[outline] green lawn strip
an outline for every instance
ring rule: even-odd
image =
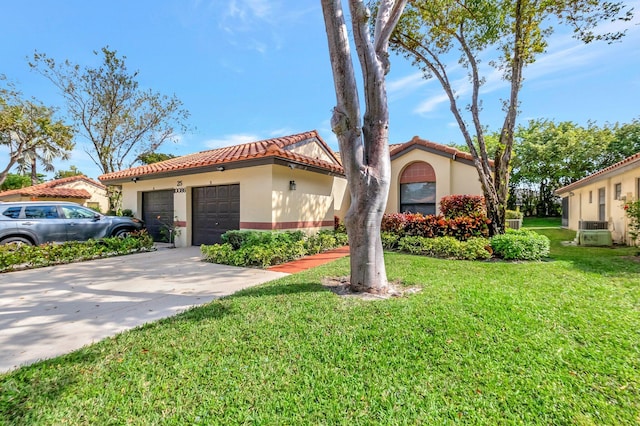
[[[529,228],[552,228],[554,227],[559,228],[561,225],[561,217],[525,217],[523,220],[523,226]]]
[[[573,238],[570,231],[544,230],[553,241],[552,256],[548,261],[527,263],[450,261],[395,253],[386,254],[389,278],[422,287],[422,291],[409,297],[372,301],[338,297],[321,286],[321,277],[348,275],[348,258],[269,283],[94,344],[73,353],[0,376],[0,424],[498,424],[634,424],[640,420],[640,264],[630,258],[637,250],[633,248],[606,249],[562,246],[560,240]]]

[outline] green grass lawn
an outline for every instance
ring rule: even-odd
[[[565,247],[559,241],[573,239],[573,232],[554,229],[540,231],[552,238],[552,258],[544,262],[520,263],[449,261],[392,253],[386,255],[389,278],[422,287],[422,291],[407,297],[375,301],[338,297],[321,286],[321,277],[348,274],[348,259],[275,281],[103,341],[73,353],[0,376],[0,424],[386,424],[478,424],[611,425],[640,423],[640,263],[632,257],[638,249]]]
[[[523,220],[523,226],[526,227],[534,228],[557,227],[561,226],[561,217],[525,217]]]

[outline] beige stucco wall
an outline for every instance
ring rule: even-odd
[[[155,179],[142,178],[136,182],[127,182],[122,185],[123,195],[123,208],[132,210],[135,216],[140,217],[142,212],[142,193],[148,191],[174,189],[174,213],[177,221],[184,224],[176,239],[176,245],[180,247],[190,245],[192,240],[191,211],[192,202],[191,198],[192,188],[206,186],[232,184],[240,184],[240,229],[290,229],[301,228],[308,232],[331,228],[335,211],[334,182],[341,179],[326,175],[277,165],[264,165],[237,169],[229,169],[222,172],[214,172]],[[296,180],[296,190],[292,192],[289,188],[289,180]]]
[[[568,197],[569,214],[567,228],[578,231],[579,221],[598,221],[598,189],[605,188],[605,215],[604,220],[608,221],[614,243],[632,244],[628,231],[628,219],[623,208],[624,200],[629,199],[635,200],[639,199],[638,188],[638,179],[640,179],[640,168],[633,168],[603,176],[599,179],[589,182],[578,188],[557,194],[564,198]],[[614,199],[615,193],[615,187],[617,183],[621,183],[621,200]],[[589,197],[591,191],[591,202]]]
[[[83,189],[87,191],[91,194],[91,198],[83,201],[79,203],[86,206],[88,202],[94,203],[98,203],[101,212],[105,213],[109,210],[109,206],[106,188],[101,187],[94,185],[88,183],[83,181],[76,181],[66,184],[60,185],[67,188],[78,189]]]
[[[477,172],[473,166],[462,162],[453,160],[451,157],[434,154],[420,149],[414,149],[399,157],[392,160],[391,165],[391,180],[390,191],[386,208],[385,213],[395,213],[399,212],[400,206],[400,177],[405,168],[411,164],[418,161],[427,162],[433,167],[436,177],[436,212],[439,212],[441,198],[448,195],[460,194],[469,195],[483,195],[482,189],[478,177]]]
[[[307,143],[301,144],[293,147],[289,149],[289,151],[312,158],[318,159],[326,161],[330,163],[335,163],[335,161],[323,148],[320,144],[314,141],[308,141]]]

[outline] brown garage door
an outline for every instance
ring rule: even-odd
[[[164,190],[160,191],[143,192],[142,197],[142,218],[149,234],[153,237],[154,241],[168,241],[168,226],[172,225],[174,218],[174,190]]]
[[[229,230],[235,230],[239,229],[240,216],[240,187],[238,183],[231,185],[223,185],[193,188],[192,197],[193,227],[192,236],[192,244],[195,245],[220,243],[222,234]]]

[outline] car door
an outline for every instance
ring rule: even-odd
[[[80,241],[84,241],[93,238],[100,238],[105,237],[110,225],[108,221],[100,220],[103,218],[94,211],[81,206],[67,205],[62,205],[60,209],[66,225],[67,240],[71,241],[75,240]]]
[[[66,227],[64,221],[60,218],[58,210],[55,205],[36,204],[32,205],[28,205],[24,207],[24,217],[18,225],[29,230],[38,237],[40,243],[49,242],[58,242],[67,240]]]

